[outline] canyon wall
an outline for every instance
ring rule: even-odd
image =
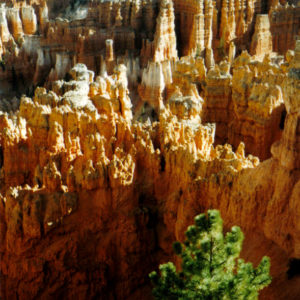
[[[238,0],[232,1],[173,1],[169,1],[170,8],[164,14],[159,0],[150,1],[123,1],[119,2],[103,1],[46,1],[8,1],[1,7],[0,30],[1,39],[0,48],[2,66],[0,70],[1,86],[4,94],[11,96],[32,93],[36,85],[43,85],[49,80],[63,79],[69,69],[77,63],[84,63],[98,75],[103,68],[106,40],[113,40],[114,50],[121,61],[129,57],[139,57],[141,66],[146,67],[149,61],[164,60],[163,49],[166,45],[160,45],[169,42],[166,59],[173,57],[192,54],[204,57],[208,70],[215,61],[219,62],[228,56],[231,63],[233,51],[238,54],[247,49],[253,54],[259,46],[258,41],[264,41],[268,34],[268,45],[262,46],[261,55],[268,48],[267,52],[277,51],[282,54],[295,47],[295,41],[299,31],[298,5],[292,4],[283,6],[275,1],[266,7],[265,2],[251,0],[243,3]],[[268,12],[270,23],[270,30],[266,27],[259,27],[258,20],[261,13],[265,14],[265,21]],[[168,30],[177,34],[168,36]],[[270,31],[272,35],[272,46],[270,42]],[[108,68],[111,74],[113,68]],[[60,43],[56,41],[60,36]],[[256,22],[259,28],[255,29]]]
[[[273,50],[280,53],[284,54],[287,50],[295,48],[296,37],[299,33],[299,23],[300,9],[299,5],[295,4],[289,5],[287,2],[284,6],[275,1],[274,5],[270,8],[269,14],[271,22],[271,29],[273,41]]]
[[[226,230],[233,225],[241,225],[246,237],[242,256],[256,264],[264,254],[271,257],[273,284],[262,292],[261,299],[298,299],[300,294],[299,275],[291,263],[300,259],[299,220],[300,179],[299,164],[300,127],[299,123],[300,41],[292,42],[298,31],[297,7],[262,1],[204,1],[155,0],[151,1],[89,1],[82,3],[67,1],[7,1],[0,9],[0,277],[0,299],[152,299],[148,275],[159,263],[174,259],[171,243],[177,239],[183,241],[185,228],[192,223],[194,216],[211,208],[220,209]]]
[[[119,65],[114,74],[107,77],[96,76],[83,65],[76,65],[70,72],[70,81],[53,81],[51,90],[37,88],[33,98],[21,97],[19,111],[13,114],[2,114],[1,121],[2,176],[1,221],[1,292],[4,299],[17,297],[24,299],[51,297],[77,298],[127,299],[146,282],[147,274],[159,260],[171,255],[171,242],[176,238],[182,240],[184,231],[195,215],[212,207],[220,209],[226,225],[239,224],[246,233],[259,231],[291,257],[299,257],[297,203],[299,198],[298,179],[298,104],[297,100],[298,70],[298,50],[290,63],[288,76],[283,80],[284,98],[287,115],[282,137],[272,148],[273,158],[260,163],[257,157],[245,155],[243,142],[234,153],[230,145],[213,147],[215,127],[210,125],[202,125],[198,116],[201,109],[197,103],[202,99],[189,96],[177,90],[168,103],[160,102],[158,123],[133,123],[125,65]],[[177,66],[177,72],[186,72],[190,62]],[[273,95],[273,99],[281,103],[281,93]],[[145,257],[149,258],[146,263],[142,262]]]

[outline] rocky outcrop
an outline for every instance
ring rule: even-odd
[[[26,34],[31,35],[36,33],[37,29],[37,17],[35,13],[35,11],[33,7],[29,6],[30,7],[22,7],[21,10],[21,15],[24,32]]]
[[[228,125],[233,114],[232,101],[232,90],[231,86],[232,82],[232,77],[229,72],[229,67],[228,63],[224,61],[221,65],[223,67],[221,71],[218,66],[207,73],[205,84],[206,82],[205,91],[205,98],[203,110],[203,122],[210,122],[216,124],[216,143],[221,144],[226,142],[228,137]]]
[[[176,38],[174,29],[175,25],[174,21],[175,21],[174,17],[173,2],[169,0],[162,0],[157,21],[155,37],[154,38],[154,55],[153,59],[155,63],[156,62],[177,58],[176,42]]]
[[[255,31],[253,36],[252,39],[250,51],[251,55],[259,56],[263,56],[272,52],[272,38],[270,30],[270,24],[268,15],[257,15],[256,18]]]
[[[269,12],[271,29],[272,36],[273,42],[273,50],[282,54],[285,54],[286,51],[290,49],[294,49],[297,35],[299,35],[299,22],[300,8],[299,4],[295,5],[289,5],[288,1],[284,6],[277,1],[275,1]]]
[[[34,89],[32,82],[42,84],[50,80],[63,79],[69,69],[77,63],[84,63],[98,75],[105,66],[108,73],[112,74],[117,59],[128,59],[140,57],[140,67],[146,68],[148,63],[153,60],[157,62],[170,59],[177,59],[177,52],[181,55],[191,54],[203,57],[208,69],[214,66],[215,61],[220,62],[228,56],[231,63],[234,58],[233,52],[238,53],[248,48],[253,55],[256,50],[265,53],[270,47],[269,41],[270,37],[258,32],[252,37],[254,30],[254,21],[261,19],[258,15],[267,9],[258,1],[248,1],[246,6],[238,0],[230,1],[197,1],[193,0],[185,1],[178,0],[172,1],[162,1],[154,0],[137,2],[123,1],[121,3],[108,1],[90,1],[85,4],[63,1],[59,4],[54,1],[35,1],[31,7],[29,3],[7,1],[7,6],[1,7],[0,20],[1,50],[3,63],[9,67],[2,73],[3,81],[9,82],[18,81],[17,87],[8,87],[4,90],[6,95],[11,94],[9,90],[16,91],[13,96],[25,93]],[[293,9],[284,8],[273,2],[269,12],[274,50],[283,53],[289,48],[294,47],[294,39],[298,32],[297,8]],[[109,64],[105,61],[106,47],[106,40],[112,40],[114,49],[115,61]],[[280,20],[288,18],[293,25],[284,25]],[[51,58],[42,65],[42,54]],[[65,64],[61,71],[56,68],[63,60]],[[30,73],[27,64],[23,62],[30,61]],[[261,51],[259,43],[265,43]],[[28,55],[28,46],[32,52]],[[59,35],[60,43],[56,43]],[[278,47],[278,40],[282,45]],[[288,41],[282,46],[284,40]],[[283,36],[288,32],[288,37]],[[289,14],[294,15],[290,19]]]
[[[198,66],[198,76],[206,76],[207,86],[222,86],[220,79],[231,80],[226,63],[217,69],[201,74],[201,61],[181,60],[176,66],[173,79],[178,88],[172,91],[170,84],[167,89],[169,95],[167,103],[162,99],[159,105],[159,122],[132,123],[131,104],[128,94],[126,69],[124,65],[118,65],[113,76],[93,78],[94,74],[82,65],[75,66],[70,73],[70,81],[53,81],[51,91],[38,87],[33,99],[22,97],[19,111],[14,115],[3,114],[1,118],[1,145],[3,153],[1,216],[1,275],[6,288],[1,290],[4,298],[12,297],[11,290],[21,298],[42,297],[48,295],[55,297],[72,297],[71,290],[76,290],[80,298],[91,297],[100,293],[108,298],[115,296],[121,299],[128,298],[139,285],[145,284],[144,275],[152,268],[155,261],[170,253],[170,238],[183,239],[182,233],[194,215],[208,207],[220,208],[227,225],[235,223],[241,225],[246,232],[254,230],[263,233],[293,257],[298,257],[297,234],[294,230],[296,219],[291,210],[282,210],[282,219],[290,219],[289,223],[280,225],[280,231],[274,231],[279,225],[274,215],[277,208],[285,202],[296,206],[298,172],[286,173],[297,168],[297,116],[293,113],[297,107],[293,86],[298,85],[297,66],[298,49],[291,63],[290,74],[283,83],[284,93],[279,89],[269,92],[266,85],[255,86],[248,101],[247,114],[266,116],[271,112],[264,110],[268,104],[270,109],[281,104],[286,94],[287,117],[281,144],[274,144],[272,152],[275,157],[260,164],[258,159],[252,156],[245,157],[244,144],[240,144],[234,153],[230,145],[213,147],[215,127],[202,125],[200,117],[202,101],[198,93],[191,94],[192,86],[187,85],[192,64]],[[147,254],[153,258],[136,271],[136,267]],[[237,61],[239,72],[244,72],[243,61]],[[278,185],[278,179],[285,175],[285,185]],[[250,190],[245,190],[246,182],[252,182]],[[52,243],[61,235],[61,242]],[[207,88],[205,97],[212,95]],[[128,284],[128,277],[136,280]],[[62,291],[64,285],[68,286],[68,290]],[[90,279],[95,285],[91,290]],[[37,258],[32,261],[32,252]],[[69,237],[66,245],[66,232]]]
[[[7,1],[0,9],[0,278],[0,299],[150,299],[150,287],[147,274],[161,262],[173,259],[172,240],[184,240],[184,231],[195,215],[210,208],[220,208],[226,230],[233,224],[241,226],[246,236],[243,257],[257,263],[264,254],[271,255],[273,284],[262,293],[262,299],[297,299],[299,292],[299,279],[292,264],[300,258],[299,237],[299,117],[300,43],[296,43],[295,51],[288,50],[298,29],[297,8],[259,1],[154,0],[150,1],[81,1]],[[275,51],[286,54],[282,56],[272,52],[272,39]]]
[[[283,80],[287,73],[288,62],[283,63],[278,57],[266,56],[262,62],[255,59],[260,56],[251,57],[245,52],[236,59],[231,67],[227,61],[223,61],[212,68],[207,72],[203,58],[194,59],[187,57],[175,62],[151,63],[142,72],[142,82],[138,87],[139,95],[143,101],[139,103],[138,110],[144,108],[143,103],[149,104],[158,113],[161,100],[166,104],[174,97],[192,97],[197,104],[199,113],[203,123],[216,123],[216,144],[223,144],[228,142],[236,148],[242,140],[245,144],[245,151],[256,155],[262,159],[271,157],[270,149],[273,142],[277,141],[280,137],[284,126],[285,110],[283,103]],[[229,69],[232,68],[232,75]],[[268,133],[272,131],[272,136]]]
[[[161,109],[160,122],[147,125],[131,122],[131,105],[127,95],[126,70],[121,64],[112,77],[93,79],[93,74],[81,65],[77,65],[70,73],[72,80],[67,82],[59,81],[53,83],[52,92],[38,87],[33,99],[22,97],[19,112],[14,118],[2,114],[3,183],[2,191],[8,190],[1,202],[1,240],[1,273],[5,288],[1,291],[4,298],[18,294],[20,298],[42,297],[46,295],[72,297],[72,293],[59,291],[61,286],[67,284],[69,290],[75,289],[80,297],[91,297],[100,293],[107,298],[112,298],[108,278],[114,282],[113,293],[119,298],[129,297],[131,291],[144,282],[144,275],[152,268],[153,259],[136,273],[136,267],[142,257],[155,251],[155,207],[176,184],[183,191],[190,180],[189,172],[195,172],[197,163],[189,164],[197,161],[202,166],[197,172],[198,176],[206,176],[224,168],[233,174],[247,167],[254,167],[259,161],[253,158],[244,158],[243,154],[232,152],[228,146],[213,149],[214,129],[199,124],[193,130],[185,121],[199,112],[184,113],[185,118],[180,118],[179,113],[173,115],[168,109]],[[61,244],[52,244],[54,236],[62,230],[72,236],[67,245],[62,240]],[[73,223],[72,219],[84,218],[85,214],[89,214],[87,227],[81,222]],[[95,289],[90,290],[88,280],[97,274]],[[91,243],[90,255],[86,256],[86,243]],[[133,284],[128,284],[127,277],[136,278]],[[163,188],[162,184],[168,178],[174,178]],[[30,258],[33,251],[37,251],[36,259]],[[188,167],[180,170],[176,162]],[[96,237],[102,242],[98,245],[93,242]],[[28,279],[23,280],[24,274],[30,272]],[[170,106],[174,112],[173,103],[170,99]],[[79,267],[82,258],[85,263]],[[175,147],[168,148],[171,142]],[[132,259],[124,261],[125,256]],[[89,269],[92,264],[94,272]]]
[[[160,3],[159,13],[156,22],[156,28],[153,42],[147,39],[143,41],[141,52],[141,62],[142,66],[146,66],[148,61],[159,62],[164,62],[162,61],[177,59],[176,41],[173,2],[165,0]]]
[[[237,67],[233,72],[232,87],[232,97],[234,112],[233,117],[229,125],[228,141],[233,145],[237,146],[241,136],[246,146],[247,151],[256,155],[263,159],[270,157],[270,148],[273,142],[280,138],[284,125],[285,109],[283,103],[283,95],[282,86],[283,78],[287,75],[282,70],[279,65],[273,64],[267,56],[263,62],[250,63],[250,58],[245,52],[235,62]],[[268,134],[272,131],[272,135]]]

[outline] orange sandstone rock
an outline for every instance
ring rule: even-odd
[[[270,25],[268,15],[257,15],[256,18],[255,32],[252,39],[250,51],[251,55],[263,56],[272,52],[272,37],[270,31]]]
[[[70,1],[8,1],[0,9],[0,92],[0,299],[27,299],[150,299],[150,288],[146,275],[161,262],[172,259],[172,240],[184,240],[184,231],[195,215],[211,208],[220,208],[226,229],[235,224],[241,226],[246,235],[244,255],[255,263],[262,254],[271,255],[273,284],[261,294],[263,299],[296,299],[300,292],[297,276],[287,280],[288,259],[299,258],[299,95],[300,43],[296,43],[295,51],[285,51],[294,45],[293,39],[298,30],[297,7],[270,2],[270,9],[261,1],[200,1],[196,0],[128,1],[90,1],[73,9]],[[272,39],[275,49],[286,56],[272,54]]]

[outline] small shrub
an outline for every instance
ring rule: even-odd
[[[177,271],[175,265],[171,262],[166,263],[159,266],[160,271],[160,275],[154,270],[149,276],[154,286],[153,294],[156,299],[180,299],[184,300],[189,299],[237,299],[257,299],[259,290],[263,289],[271,282],[271,278],[269,274],[270,266],[270,261],[268,257],[263,257],[257,268],[253,268],[252,264],[238,258],[242,248],[242,244],[244,236],[240,228],[235,226],[224,237],[222,221],[219,211],[215,210],[209,210],[207,215],[201,214],[195,217],[195,225],[189,226],[185,234],[187,239],[184,243],[176,242],[173,245],[174,252],[181,258],[181,271]]]

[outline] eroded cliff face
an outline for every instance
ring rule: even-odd
[[[163,1],[154,0],[148,1],[77,1],[73,0],[55,1],[14,1],[8,0],[0,8],[0,54],[1,58],[0,81],[2,94],[9,96],[33,93],[36,85],[43,85],[50,80],[63,79],[71,67],[78,63],[84,63],[97,74],[104,68],[106,40],[113,40],[114,50],[120,59],[131,58],[139,58],[140,64],[144,69],[150,61],[158,62],[184,55],[196,55],[204,57],[207,68],[213,66],[215,59],[219,62],[227,57],[231,63],[235,53],[239,54],[246,49],[251,50],[251,54],[265,55],[273,50],[283,54],[289,49],[293,49],[299,30],[299,7],[294,4],[282,6],[278,1],[267,2],[250,0],[245,3],[238,0],[222,1],[189,0]],[[112,73],[113,67],[107,70]],[[265,22],[258,22],[264,18]]]
[[[118,67],[115,74],[109,77],[97,77],[93,82],[93,74],[82,65],[78,65],[69,73],[73,80],[54,82],[52,92],[38,87],[33,99],[22,97],[19,112],[11,116],[5,114],[1,116],[3,151],[3,191],[7,191],[1,201],[1,214],[2,264],[5,287],[5,297],[14,297],[15,290],[22,297],[34,297],[53,292],[53,296],[73,297],[69,292],[58,294],[64,283],[78,293],[76,286],[83,279],[81,297],[91,297],[101,293],[110,296],[110,289],[120,298],[128,296],[132,289],[142,283],[153,263],[157,247],[170,247],[164,238],[156,233],[159,218],[165,219],[166,225],[173,226],[174,211],[162,213],[165,209],[169,210],[168,200],[171,192],[179,199],[194,178],[200,176],[208,177],[222,169],[233,174],[246,167],[253,167],[258,164],[258,159],[244,157],[242,143],[236,155],[229,146],[213,148],[214,129],[203,125],[197,120],[191,125],[179,119],[161,104],[159,122],[149,123],[132,123],[131,107],[126,81],[126,69],[123,64]],[[100,276],[95,283],[94,290],[90,290],[89,283],[90,269],[76,271],[77,265],[82,258],[87,269],[92,263]],[[16,270],[28,254],[28,265],[37,265],[28,281],[36,284],[27,284],[23,281],[24,273]],[[53,237],[63,228],[64,232],[61,243],[52,249]],[[141,267],[141,258],[153,254],[153,259]],[[54,278],[58,272],[68,277],[66,283],[60,278]],[[91,243],[91,253],[87,254],[85,246],[87,242]],[[79,276],[78,281],[68,281],[75,276]],[[183,105],[184,115],[190,112]],[[62,268],[55,269],[59,260]],[[42,252],[33,256],[33,250]],[[50,278],[46,278],[45,272],[50,272]],[[85,216],[89,221],[85,227]],[[73,264],[74,270],[67,271]],[[156,238],[162,239],[162,246]],[[56,287],[51,287],[50,279]],[[80,241],[84,236],[84,245]]]
[[[2,59],[1,83],[6,100],[0,99],[0,289],[2,299],[151,299],[148,273],[160,263],[174,258],[171,246],[175,239],[183,240],[186,227],[192,223],[194,216],[211,208],[220,209],[226,228],[235,225],[241,226],[246,235],[243,256],[257,264],[263,254],[271,256],[273,284],[262,292],[262,299],[297,299],[300,293],[299,276],[289,265],[289,259],[300,259],[299,221],[300,177],[300,128],[299,124],[300,42],[296,43],[295,51],[288,50],[284,57],[272,52],[274,22],[266,15],[256,15],[268,9],[262,1],[248,1],[246,8],[238,1],[161,1],[90,1],[84,4],[65,1],[54,9],[56,2],[33,1],[28,3],[19,2],[0,8],[0,27]],[[56,12],[66,7],[64,16],[74,15],[68,19],[51,19]],[[281,6],[271,2],[270,6],[273,16]],[[12,85],[16,93],[9,92]],[[190,54],[179,58],[182,53]]]

